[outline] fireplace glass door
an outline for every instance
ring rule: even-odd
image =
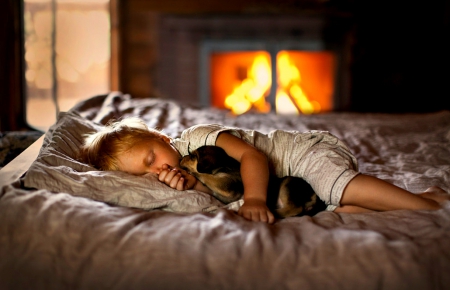
[[[273,111],[279,114],[311,114],[333,110],[333,101],[336,65],[334,53],[329,51],[287,50],[268,51],[264,50],[250,50],[246,51],[222,51],[210,53],[209,71],[210,103],[214,107],[230,109],[236,115],[248,112],[254,112],[265,113]]]

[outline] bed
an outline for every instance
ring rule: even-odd
[[[420,192],[435,184],[450,193],[450,111],[416,114],[368,114],[344,112],[296,116],[265,115],[254,113],[234,116],[223,110],[193,106],[162,99],[137,99],[119,92],[92,97],[60,115],[56,124],[51,127],[34,147],[25,151],[22,158],[32,165],[13,173],[0,171],[9,181],[0,188],[0,289],[368,289],[450,289],[450,203],[437,211],[416,211],[402,210],[379,213],[351,214],[321,212],[314,216],[294,217],[278,220],[272,225],[247,221],[235,214],[242,201],[225,205],[206,194],[190,190],[184,192],[173,190],[151,177],[139,177],[120,172],[100,172],[76,159],[83,134],[97,130],[111,119],[133,116],[142,117],[149,126],[159,128],[174,138],[184,129],[197,123],[216,123],[268,132],[273,129],[298,130],[328,130],[346,142],[358,159],[361,171],[388,181],[414,192]]]

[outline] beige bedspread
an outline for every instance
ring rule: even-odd
[[[134,195],[132,203],[125,197],[106,200],[106,195],[88,191],[93,178],[108,178],[118,190],[125,175],[105,176],[81,164],[74,170],[67,169],[69,151],[74,150],[76,143],[64,142],[66,151],[49,161],[48,170],[60,170],[73,177],[68,182],[79,182],[79,191],[47,189],[23,189],[18,182],[2,187],[0,193],[0,289],[409,289],[450,289],[450,202],[440,211],[398,211],[362,214],[339,214],[324,211],[313,217],[297,217],[280,220],[273,225],[247,221],[208,197],[191,191],[192,198],[171,194],[168,202],[150,188],[148,193]],[[343,139],[357,156],[361,171],[385,179],[416,193],[435,184],[450,192],[450,111],[425,114],[405,114],[401,115],[342,113],[295,117],[253,114],[235,117],[223,111],[198,108],[155,99],[133,99],[119,93],[112,93],[108,96],[96,96],[80,104],[71,112],[95,127],[113,117],[141,115],[150,126],[159,127],[172,136],[178,136],[184,128],[200,123],[218,123],[268,132],[273,129],[300,130],[327,130]],[[58,154],[54,149],[54,134],[47,134],[40,157],[45,153]],[[197,203],[196,212],[186,212],[184,201]],[[44,162],[37,160],[34,165],[43,170],[45,177]],[[55,177],[49,186],[66,182]],[[141,204],[151,204],[147,209]]]

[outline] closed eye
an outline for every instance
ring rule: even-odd
[[[145,163],[146,166],[149,167],[154,163],[156,155],[155,157],[155,155],[152,149],[151,151],[150,151]]]

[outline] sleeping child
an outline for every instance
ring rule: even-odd
[[[140,118],[128,118],[106,125],[103,130],[86,136],[81,152],[82,159],[99,170],[119,170],[135,175],[156,174],[159,180],[174,189],[183,190],[193,189],[210,193],[210,189],[180,167],[180,159],[194,150],[205,145],[219,146],[229,155],[241,163],[241,174],[244,187],[243,204],[237,213],[248,220],[274,223],[274,215],[266,205],[268,181],[270,172],[280,177],[291,175],[300,177],[310,184],[317,195],[327,206],[326,210],[338,212],[361,212],[394,210],[398,209],[427,210],[436,210],[441,208],[441,203],[450,199],[449,195],[439,187],[434,186],[419,194],[414,194],[378,178],[358,172],[357,160],[342,141],[328,132],[316,131],[301,132],[277,130],[265,134],[252,130],[246,130],[214,124],[204,124],[191,127],[182,132],[181,137],[173,139],[158,130],[150,128]]]

